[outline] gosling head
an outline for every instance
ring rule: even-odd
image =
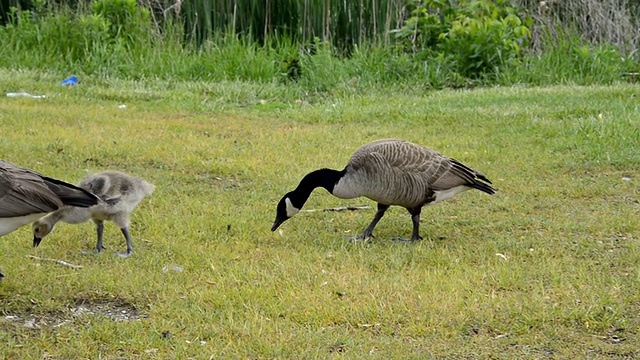
[[[281,199],[277,206],[276,218],[272,227],[271,230],[274,231],[284,222],[299,212],[303,204],[296,204],[295,197],[292,197],[292,193],[288,193]]]
[[[36,247],[39,245],[43,238],[47,236],[53,229],[56,225],[52,225],[40,219],[33,223],[32,229],[33,231],[33,246]]]

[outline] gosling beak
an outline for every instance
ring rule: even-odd
[[[33,247],[38,247],[38,246],[42,240],[42,238],[35,236],[34,235],[33,242]]]

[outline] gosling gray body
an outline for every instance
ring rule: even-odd
[[[86,207],[98,204],[98,198],[91,193],[74,185],[52,178],[44,176],[34,171],[0,160],[0,236],[13,232],[22,226],[30,223],[48,213],[68,205]],[[4,277],[0,271],[0,278]]]
[[[344,170],[320,169],[306,175],[296,189],[286,194],[278,204],[276,219],[272,227],[273,232],[285,221],[296,214],[302,207],[314,189],[318,187],[323,187],[336,197],[348,199],[364,196],[378,202],[378,209],[372,221],[362,234],[362,238],[372,237],[373,230],[388,208],[392,205],[400,206],[406,208],[412,216],[413,232],[410,241],[419,240],[419,220],[422,207],[448,199],[463,191],[474,189],[493,195],[495,191],[487,177],[454,159],[445,156],[431,149],[402,140],[389,139],[375,141],[363,146],[354,153]]]
[[[155,190],[155,186],[140,178],[135,177],[116,171],[106,171],[87,176],[81,180],[78,186],[97,195],[100,200],[98,204],[89,208],[67,207],[57,210],[33,223],[34,247],[38,246],[44,237],[51,232],[59,221],[71,224],[77,224],[91,220],[96,224],[97,235],[96,252],[100,253],[103,249],[103,239],[104,221],[111,221],[119,226],[126,241],[127,248],[125,252],[116,252],[120,257],[129,257],[133,252],[133,246],[129,231],[130,221],[130,215],[141,201]]]

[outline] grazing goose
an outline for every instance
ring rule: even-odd
[[[154,191],[155,186],[141,179],[116,171],[105,171],[87,176],[81,180],[78,186],[92,192],[100,198],[100,202],[96,205],[88,208],[65,207],[43,217],[33,223],[33,244],[36,248],[45,236],[53,230],[57,222],[61,221],[71,224],[82,223],[90,219],[96,224],[97,234],[96,252],[100,253],[104,249],[103,240],[104,220],[111,220],[118,225],[126,240],[127,252],[116,252],[120,257],[128,257],[133,253],[133,247],[129,231],[130,215],[142,199]]]
[[[419,222],[422,206],[451,198],[460,192],[474,188],[489,194],[495,194],[490,181],[482,174],[468,167],[456,160],[442,155],[434,150],[402,140],[378,140],[363,146],[354,153],[345,168],[341,171],[323,168],[307,174],[301,181],[296,189],[284,195],[277,206],[277,215],[271,230],[275,231],[281,224],[299,212],[315,188],[322,187],[338,198],[348,199],[364,196],[377,202],[377,211],[373,219],[361,236],[365,239],[373,236],[372,231],[391,205],[404,206],[412,216],[413,232],[410,240],[397,238],[404,241],[414,241],[422,239],[419,233]]]
[[[15,165],[5,161],[0,160],[0,236],[5,235],[45,215],[66,205],[81,207],[88,207],[98,203],[98,198],[91,193],[74,185],[55,179],[44,176],[36,172]],[[4,275],[0,271],[0,278]]]

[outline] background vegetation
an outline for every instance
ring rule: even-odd
[[[348,82],[367,85],[404,83],[430,88],[525,84],[540,85],[561,83],[606,84],[629,80],[629,74],[638,71],[638,6],[624,0],[602,2],[595,0],[510,1],[506,0],[361,0],[357,1],[293,0],[149,1],[122,0],[70,1],[44,1],[1,0],[0,12],[0,68],[44,68],[64,74],[114,76],[133,79],[153,78],[214,81],[229,80],[288,83],[309,92],[327,92]]]

